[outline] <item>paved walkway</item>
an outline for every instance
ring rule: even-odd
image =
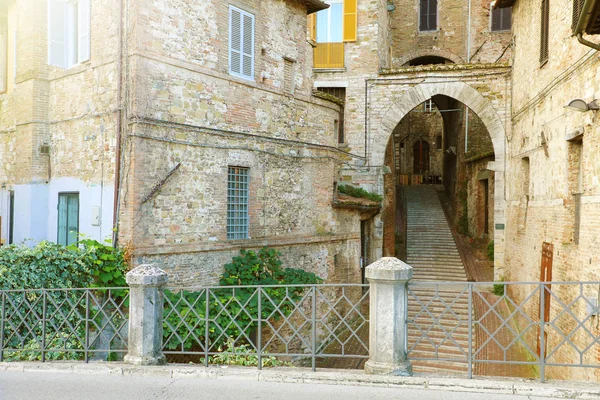
[[[278,368],[259,370],[249,367],[204,367],[176,364],[157,367],[139,367],[117,363],[62,363],[19,362],[15,363],[0,363],[0,400],[23,399],[91,400],[100,399],[176,399],[180,400],[204,398],[219,399],[280,399],[293,400],[316,399],[339,400],[368,399],[399,399],[488,400],[571,398],[600,398],[600,386],[587,383],[561,382],[543,384],[516,379],[508,380],[461,379],[430,375],[410,377],[380,376],[366,375],[360,371],[337,370],[312,372],[302,368]]]

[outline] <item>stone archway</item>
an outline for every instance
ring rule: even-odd
[[[453,82],[431,83],[421,83],[408,89],[390,106],[377,123],[378,128],[375,135],[371,137],[368,155],[369,166],[379,170],[384,170],[385,162],[385,153],[389,138],[395,126],[415,107],[436,95],[443,95],[461,102],[476,114],[485,126],[491,138],[495,156],[495,161],[488,163],[488,169],[495,172],[494,189],[494,221],[493,234],[495,250],[494,256],[495,276],[496,280],[503,275],[505,240],[504,230],[506,219],[505,212],[506,208],[505,189],[505,141],[506,135],[505,128],[496,110],[488,100],[476,90],[465,83],[458,81]]]

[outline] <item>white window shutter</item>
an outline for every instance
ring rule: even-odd
[[[64,68],[66,67],[66,18],[67,10],[66,3],[58,0],[48,0],[49,14],[48,22],[49,48],[49,64],[59,67]]]
[[[254,56],[254,16],[250,14],[243,14],[243,43],[242,66],[242,75],[251,79],[253,79],[254,73],[254,64],[253,60]]]
[[[229,45],[229,51],[230,55],[229,59],[230,63],[230,73],[238,75],[242,73],[241,63],[242,51],[242,42],[241,38],[242,34],[242,15],[240,11],[230,6],[230,16],[229,20],[230,24],[229,29],[230,36]]]
[[[0,32],[0,92],[4,92],[6,90],[7,74],[7,32],[3,31],[5,32]]]
[[[78,5],[78,62],[82,62],[86,61],[90,59],[90,0],[79,0]]]

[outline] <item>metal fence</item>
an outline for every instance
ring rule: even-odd
[[[82,289],[0,290],[0,361],[33,360],[82,360],[87,362],[91,358],[98,358],[110,360],[121,359],[127,348],[127,336],[129,309],[129,288],[91,289]]]
[[[506,375],[530,377],[540,377],[543,382],[547,376],[557,378],[564,376],[565,368],[600,368],[600,347],[598,298],[600,294],[600,282],[551,282],[547,283],[509,282],[498,283],[410,282],[408,288],[408,316],[405,327],[409,330],[407,347],[408,358],[416,364],[426,365],[443,365],[447,368],[459,371],[463,368],[470,378],[475,373],[479,375]],[[492,286],[498,295],[491,294]]]
[[[368,359],[368,285],[333,285],[297,285],[212,287],[171,289],[165,292],[163,335],[163,351],[169,360],[184,362],[221,363],[236,362],[259,367],[289,363],[311,366],[314,371],[319,364],[331,358],[344,359]]]

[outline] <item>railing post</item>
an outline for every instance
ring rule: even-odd
[[[411,266],[394,257],[383,257],[366,268],[366,276],[370,283],[370,294],[369,359],[365,365],[365,372],[369,374],[412,375],[412,364],[407,359],[407,336],[406,323],[408,314],[407,285],[413,274]]]
[[[162,351],[163,329],[163,293],[162,288],[168,281],[168,276],[164,271],[150,264],[143,264],[126,274],[126,281],[130,287],[129,341],[127,354],[124,359],[125,362],[138,365],[161,365],[167,363]]]
[[[543,384],[545,381],[545,338],[545,296],[546,284],[540,283],[541,292],[540,305],[540,337],[539,341],[540,345],[540,355],[539,353],[540,361],[540,379]]]
[[[6,304],[5,306],[6,301],[5,296],[6,298],[6,293],[4,292],[0,292],[0,293],[2,297],[2,307],[0,325],[0,362],[3,362],[4,346],[4,332],[6,313]]]

